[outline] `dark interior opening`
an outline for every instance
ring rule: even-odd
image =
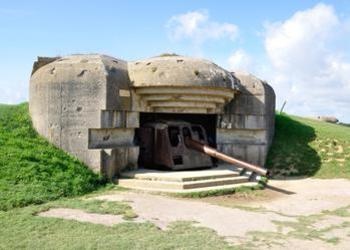
[[[202,130],[199,126],[192,126],[192,131],[197,135],[199,140],[204,140],[205,138],[205,137]]]
[[[159,121],[183,121],[188,122],[192,124],[199,124],[203,126],[206,131],[208,139],[209,146],[216,148],[216,127],[217,115],[213,114],[189,114],[167,113],[149,113],[141,112],[140,115],[140,127],[147,123]],[[170,127],[169,129],[169,135],[171,140],[171,144],[175,147],[178,143],[178,131],[175,130],[178,128],[174,128],[174,132]],[[199,127],[193,126],[192,130],[197,133],[200,139],[204,138],[202,132]]]
[[[182,165],[183,163],[183,161],[182,156],[177,156],[173,158],[173,161],[175,165]]]
[[[172,127],[172,126],[168,128],[170,143],[172,147],[177,147],[180,141],[179,140],[179,134],[180,132],[178,127]]]

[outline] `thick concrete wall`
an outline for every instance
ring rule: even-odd
[[[233,73],[233,75],[238,81],[240,91],[230,103],[225,106],[224,113],[218,116],[217,133],[217,145],[219,150],[251,163],[264,166],[269,147],[271,145],[274,133],[275,109],[275,95],[273,89],[265,82],[251,75],[242,73]]]
[[[101,159],[106,157],[106,153],[99,149],[95,150],[88,149],[89,135],[88,128],[102,128],[101,123],[101,114],[103,110],[113,109],[122,110],[129,109],[131,101],[129,97],[118,98],[120,88],[129,92],[129,83],[126,62],[121,60],[106,56],[100,55],[75,55],[56,60],[37,69],[32,75],[30,85],[30,112],[34,126],[38,132],[52,143],[80,159],[91,168],[98,172],[107,167],[101,165],[109,159]],[[112,158],[119,158],[113,155]],[[39,62],[34,65],[40,65]]]

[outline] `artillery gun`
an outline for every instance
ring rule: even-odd
[[[174,170],[180,170],[212,167],[216,164],[214,158],[242,168],[262,176],[268,175],[267,170],[263,168],[243,161],[227,155],[209,146],[207,133],[202,125],[179,121],[161,121],[144,124],[137,132],[137,136],[140,148],[139,165],[144,167],[151,168]]]

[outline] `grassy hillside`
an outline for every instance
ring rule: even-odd
[[[276,131],[275,138],[268,157],[267,165],[275,175],[300,175],[313,176],[321,178],[350,178],[350,127],[318,121],[310,119],[284,115],[276,115]]]
[[[0,210],[6,210],[15,207],[41,203],[61,197],[79,195],[89,192],[102,185],[101,177],[93,173],[85,167],[82,163],[51,145],[45,140],[37,135],[32,127],[28,111],[28,103],[17,105],[0,105]]]

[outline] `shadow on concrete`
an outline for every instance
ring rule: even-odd
[[[266,185],[265,188],[269,189],[276,192],[288,195],[292,195],[297,193],[290,191],[280,188],[275,187],[270,185]]]

